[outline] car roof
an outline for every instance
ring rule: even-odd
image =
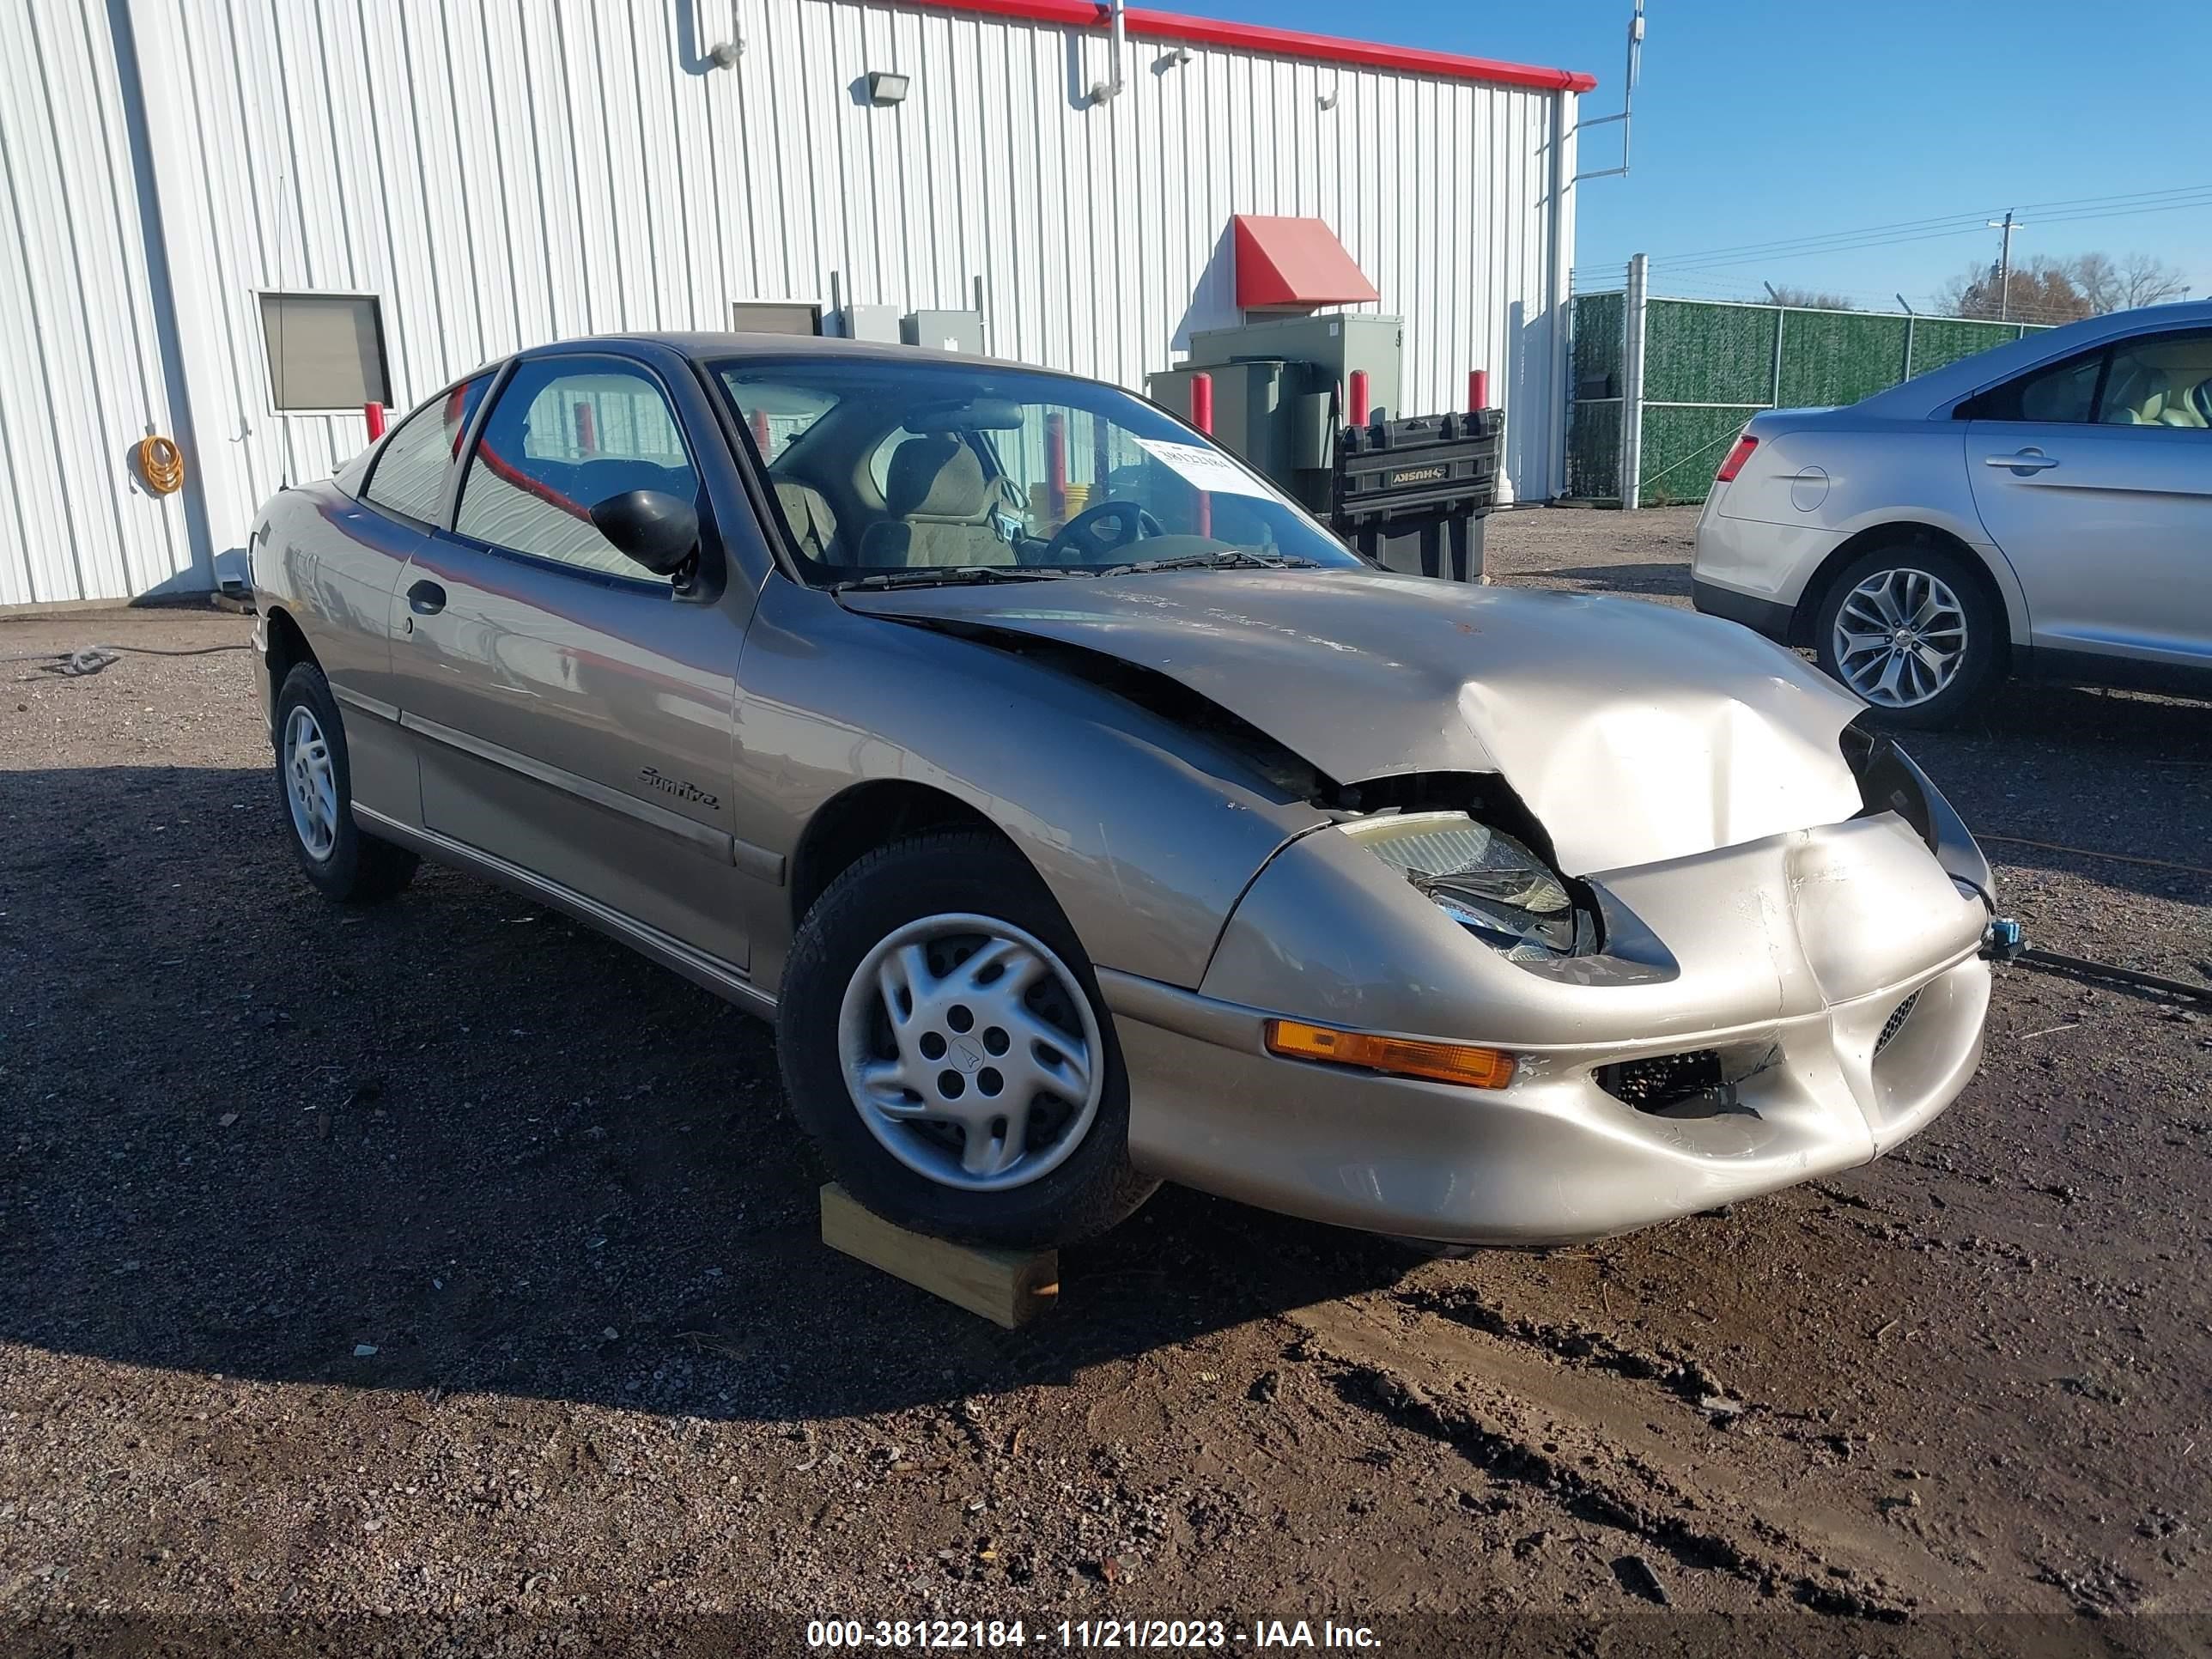
[[[639,331],[568,338],[528,349],[521,356],[599,343],[643,342],[661,345],[697,360],[808,356],[910,362],[917,359],[995,368],[1025,368],[1036,373],[1057,374],[1051,370],[979,355],[950,352],[898,343],[779,333],[695,331]]]
[[[2027,369],[2116,339],[2146,332],[2212,326],[2212,301],[2157,304],[2085,319],[2055,328],[2039,331],[1920,375],[1866,398],[1851,408],[1867,414],[1906,419],[1924,418],[1963,398]],[[1930,323],[1951,320],[1930,317]]]

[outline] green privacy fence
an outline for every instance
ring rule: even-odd
[[[1844,404],[2030,331],[2025,325],[1727,302],[1652,298],[1644,302],[1639,502],[1648,506],[1700,501],[1729,441],[1752,416],[1767,408]],[[1567,494],[1586,499],[1620,500],[1623,414],[1632,363],[1626,295],[1614,292],[1579,295],[1573,302],[1572,387],[1567,448]]]

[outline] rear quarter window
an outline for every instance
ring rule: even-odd
[[[1960,419],[2015,422],[2087,423],[2093,418],[2096,393],[2107,353],[2103,348],[2031,372],[1985,391],[1960,406],[1956,415]]]
[[[493,378],[488,372],[454,386],[409,415],[388,437],[372,465],[361,497],[370,505],[424,525],[438,523],[442,514],[447,476],[475,410]]]

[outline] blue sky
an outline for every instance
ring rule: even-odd
[[[1631,176],[1585,184],[1580,197],[1577,263],[1588,286],[1618,286],[1596,270],[1641,250],[1654,256],[1653,291],[1759,298],[1761,280],[1829,289],[1889,310],[1899,289],[1916,307],[1968,264],[1995,259],[1998,234],[1948,224],[1873,229],[2021,209],[2014,255],[2149,252],[2183,270],[2197,299],[2212,296],[2212,3],[2205,0],[2106,0],[2104,4],[1881,0],[1753,6],[1719,0],[1650,0]],[[1600,76],[1585,115],[1618,110],[1628,0],[1182,0],[1173,9],[1586,70]],[[1784,257],[1712,251],[1864,229],[1860,245]],[[1589,134],[1580,164],[1586,169],[1617,162],[1617,125]],[[2154,191],[2191,205],[2122,214]]]

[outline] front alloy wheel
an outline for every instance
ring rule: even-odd
[[[1157,1184],[1129,1163],[1129,1085],[1116,1034],[1080,940],[1039,874],[1002,836],[978,826],[927,831],[876,849],[842,872],[811,906],[795,935],[778,996],[778,1048],[788,1101],[836,1179],[867,1208],[906,1229],[963,1243],[1024,1249],[1069,1244],[1106,1230],[1136,1208]]]
[[[1083,1140],[1097,1115],[1104,1079],[1098,1024],[1079,981],[1047,945],[1004,921],[964,914],[925,917],[895,929],[860,961],[848,984],[839,1017],[838,1043],[847,1087],[869,1131],[905,1167],[943,1186],[966,1192],[992,1192],[1027,1184],[1057,1168]]]

